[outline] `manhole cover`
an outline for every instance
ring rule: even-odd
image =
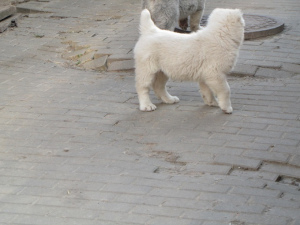
[[[253,39],[258,38],[274,35],[283,31],[284,27],[284,23],[281,22],[274,18],[261,15],[244,14],[243,16],[245,21],[245,40]],[[207,22],[208,16],[203,16],[202,20],[201,21],[201,26],[205,26]],[[186,31],[184,31],[178,28],[175,28],[175,31],[181,33],[186,33]]]

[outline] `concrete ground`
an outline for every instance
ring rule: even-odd
[[[246,225],[254,224],[271,225],[300,225],[300,217],[300,31],[299,16],[300,6],[298,0],[254,0],[250,2],[238,0],[207,0],[205,15],[216,7],[240,8],[246,13],[273,16],[285,22],[285,30],[280,35],[244,42],[234,75],[229,77],[234,111],[232,115],[224,115],[220,109],[205,106],[194,83],[169,82],[168,86],[171,94],[177,95],[181,100],[178,104],[170,105],[161,104],[152,93],[152,97],[159,107],[156,111],[149,113],[140,112],[134,85],[132,50],[137,39],[140,8],[140,0],[66,0],[28,1],[16,0],[18,11],[24,13],[17,26],[8,30],[0,35],[0,224],[29,225],[75,224],[82,225]]]

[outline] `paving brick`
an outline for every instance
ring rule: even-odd
[[[132,204],[116,202],[112,202],[102,201],[101,202],[97,201],[91,201],[86,204],[85,205],[83,208],[88,209],[90,209],[94,211],[100,211],[125,212],[127,213],[131,211],[137,205]]]
[[[250,142],[254,140],[254,137],[245,132],[242,131],[246,129],[244,129],[238,133],[240,134],[238,135],[233,135],[225,133],[219,134],[221,133],[216,133],[211,136],[212,139],[217,139],[215,140],[222,139],[226,140],[230,139],[232,141],[248,141]]]
[[[234,219],[235,213],[212,211],[205,211],[195,210],[191,210],[187,212],[181,217],[188,219],[205,220],[209,220],[213,219],[215,221],[221,221],[225,223],[228,223]]]
[[[296,183],[297,183],[295,178],[291,178],[283,176],[281,176],[276,180],[279,182],[274,183],[272,182],[268,182],[267,186],[269,189],[282,191],[283,195],[285,193],[290,193],[296,195],[297,195],[299,190],[298,189],[296,185]],[[279,179],[281,180],[278,181],[278,179]]]
[[[132,185],[116,184],[115,184],[109,184],[100,190],[104,191],[118,193],[138,194],[146,194],[150,192],[154,188],[145,186]]]
[[[282,65],[282,69],[281,67],[282,70],[290,72],[295,74],[299,73],[300,69],[300,66],[298,64],[284,63]]]
[[[284,120],[280,120],[265,118],[251,118],[250,121],[246,121],[248,122],[261,123],[271,125],[284,125],[285,121]]]
[[[236,194],[252,196],[258,196],[277,197],[279,196],[281,192],[276,190],[261,189],[257,188],[245,187],[240,187],[236,186],[238,187],[234,187],[231,191],[232,194]]]
[[[240,203],[242,202],[246,203],[249,198],[249,196],[245,195],[233,195],[229,193],[201,193],[197,199],[200,201],[211,201],[215,203],[218,202],[225,202]]]
[[[108,64],[108,71],[112,71],[129,70],[133,70],[134,68],[134,61],[132,60],[124,60],[120,61],[114,61]]]
[[[299,133],[300,135],[300,129],[298,127],[292,126],[284,126],[270,125],[269,127],[268,125],[268,130],[275,131],[280,131],[288,133],[294,133],[298,134]]]
[[[277,69],[277,68],[281,68],[282,64],[281,62],[265,61],[261,60],[251,59],[252,60],[247,60],[243,63],[247,64],[263,67],[267,67]]]
[[[281,114],[277,113],[272,113],[262,112],[257,115],[260,117],[265,118],[280,119],[292,120],[296,120],[297,119],[297,115],[296,114],[288,113]]]
[[[153,219],[152,219],[147,222],[147,224],[151,225],[155,225],[159,223],[162,223],[166,225],[184,225],[189,224],[191,225],[196,224],[200,225],[202,224],[201,221],[196,221],[190,220],[179,218],[161,217],[157,217]]]
[[[261,143],[245,142],[235,141],[233,142],[228,142],[226,143],[226,147],[240,148],[245,149],[264,150],[268,150],[270,146],[270,144],[268,143]]]
[[[176,189],[172,189],[164,188],[165,189],[159,188],[153,188],[149,193],[150,196],[170,197],[177,198],[194,199],[199,195],[199,193],[198,191],[180,190]]]
[[[254,213],[259,214],[263,212],[265,208],[265,206],[261,205],[257,205],[249,204],[245,205],[244,203],[240,204],[219,203],[219,205],[218,203],[214,209],[216,210],[239,213]]]
[[[226,177],[222,180],[221,180],[217,183],[220,184],[231,186],[243,186],[247,187],[262,188],[266,185],[266,182],[262,180],[254,179],[250,179],[240,175],[241,176],[236,176]]]
[[[38,205],[32,205],[28,206],[24,205],[18,205],[5,203],[3,206],[4,206],[2,210],[4,212],[18,214],[24,214],[47,215],[53,217],[65,217],[69,218],[90,219],[94,219],[98,218],[99,213],[97,211],[93,210],[82,209],[74,208],[70,208],[64,207],[64,208],[48,206]]]
[[[180,185],[180,183],[176,182],[172,182],[169,180],[164,181],[160,180],[150,179],[136,179],[134,183],[134,184],[138,185],[154,187],[171,188],[178,188]]]
[[[251,65],[245,64],[237,64],[234,68],[230,75],[239,76],[254,76],[258,68],[259,67]]]
[[[230,187],[231,186],[223,185],[219,185],[217,184],[211,185],[196,183],[193,184],[185,183],[179,188],[186,190],[191,190],[195,191],[204,192],[202,191],[208,192],[225,193],[229,191]]]
[[[255,129],[242,129],[239,133],[239,134],[249,136],[247,135],[252,136],[268,137],[272,137],[279,138],[284,134],[281,132],[267,131],[265,130],[259,131]]]
[[[261,164],[262,163],[261,160],[259,160],[243,157],[238,156],[234,155],[222,155],[220,154],[215,157],[214,162],[220,164],[230,165],[237,166],[245,168],[254,169],[256,170]]]
[[[195,209],[208,210],[212,210],[215,204],[215,202],[213,201],[208,201],[200,200],[202,201],[186,199],[182,199],[168,198],[163,204],[163,205],[171,207],[177,207],[187,209]]]
[[[214,154],[222,154],[237,155],[241,155],[244,150],[242,149],[235,148],[219,147],[204,145],[205,146],[201,146],[198,150],[197,148],[197,153],[194,153],[195,156],[189,156],[190,159],[191,157],[191,161],[196,161],[197,163],[197,160],[201,161],[202,157],[208,162],[213,162],[213,158]],[[184,162],[185,157],[181,157],[181,158]],[[209,153],[208,155],[206,154]]]
[[[295,155],[289,160],[289,164],[291,165],[298,166],[300,165],[300,155]]]
[[[281,78],[291,77],[294,75],[289,72],[280,70],[265,68],[260,68],[256,71],[255,76],[272,77],[280,78],[283,77]]]
[[[259,159],[269,161],[282,163],[286,163],[288,160],[290,156],[289,154],[280,153],[272,152],[262,151],[252,150],[248,150],[243,153],[243,156],[251,158]]]
[[[282,199],[280,198],[267,197],[259,196],[252,196],[249,200],[248,202],[250,203],[259,204],[267,206],[271,208],[274,207],[278,207],[291,208],[295,209],[299,208],[300,203],[297,201],[282,201]]]
[[[0,180],[0,184],[2,184],[4,185],[8,183],[14,186],[20,186],[24,185],[24,183],[28,182],[28,180],[27,178],[17,177],[10,178],[8,177],[1,177]],[[55,180],[45,180],[41,179],[39,180],[31,180],[30,184],[27,186],[38,187],[52,187],[58,182]]]
[[[229,173],[229,172],[232,168],[232,166],[222,165],[213,165],[207,164],[189,165],[189,163],[186,167],[186,173],[189,174],[189,173],[191,174],[195,173],[196,174],[203,174],[207,173],[212,174],[224,174],[224,175]]]
[[[218,221],[220,222],[216,221],[206,221],[201,225],[222,225],[225,223]],[[232,225],[234,225],[233,223]]]
[[[105,213],[104,215],[111,218],[117,218],[113,220],[117,221],[114,223],[120,223],[119,221],[123,221],[121,223],[135,224],[145,224],[153,218],[153,216],[149,215],[136,214],[128,213],[121,216],[119,220],[118,217],[113,216],[109,214]],[[120,213],[116,213],[116,216],[120,215],[118,214]]]
[[[161,205],[167,200],[165,199],[174,199],[172,198],[162,198],[159,196],[154,196],[142,195],[132,194],[128,195],[120,194],[122,195],[115,196],[114,200],[118,202],[132,204],[136,205],[140,205],[144,204],[156,206]]]
[[[8,6],[1,7],[0,10],[0,21],[10,16],[16,12],[16,7],[11,5],[6,5]]]
[[[13,223],[18,224],[26,224],[39,225],[37,224],[44,225],[50,225],[54,223],[59,224],[70,224],[68,223],[75,224],[81,224],[83,223],[89,225],[95,225],[100,223],[100,225],[104,224],[97,221],[88,219],[68,218],[55,217],[51,217],[51,221],[48,220],[50,219],[45,219],[45,215],[23,215],[21,216],[17,216],[13,221]],[[109,224],[109,222],[106,222],[106,224]]]
[[[287,217],[287,216],[292,218],[297,221],[299,221],[300,217],[300,215],[296,212],[298,212],[298,209],[289,208],[273,207],[272,208],[268,210],[267,214],[269,215],[273,215]]]
[[[264,163],[261,168],[262,171],[266,171],[278,174],[279,175],[285,175],[290,177],[299,178],[300,178],[299,172],[300,170],[299,168],[286,165],[279,165],[268,163]]]
[[[289,201],[290,203],[290,201],[295,202],[293,201],[299,202],[300,196],[298,195],[296,195],[288,193],[283,193],[285,194],[281,197],[284,199]]]
[[[294,77],[299,62],[297,15],[298,2],[291,0],[285,2],[286,9],[282,10],[282,1],[272,2],[272,7],[266,13],[265,2],[254,0],[251,6],[238,0],[233,3],[247,13],[254,12],[282,17],[291,28],[278,36],[250,41],[245,41],[234,73],[254,74],[257,70],[268,73],[269,77],[228,77],[232,92],[232,100],[235,112],[232,116],[223,115],[219,109],[204,106],[195,84],[168,81],[168,90],[181,98],[181,103],[173,105],[161,105],[157,111],[150,113],[138,112],[138,101],[134,86],[133,59],[132,49],[138,37],[140,3],[126,0],[120,5],[118,0],[103,0],[100,4],[88,1],[75,1],[71,4],[61,1],[28,2],[16,6],[28,12],[39,10],[54,12],[31,14],[22,18],[18,27],[1,34],[0,53],[0,88],[1,92],[0,123],[1,164],[0,169],[0,219],[3,224],[95,224],[99,225],[186,224],[192,225],[213,224],[295,224],[299,200],[296,187],[289,180],[296,167],[299,143],[297,136],[300,132],[298,119],[299,79],[280,76],[291,73]],[[93,66],[82,69],[62,57],[70,46],[79,49],[83,47],[96,51],[91,62],[105,57],[99,67],[106,61],[121,69],[132,68],[127,72],[90,71]],[[267,161],[277,168],[265,167],[257,171],[247,170],[238,166],[213,164],[213,159],[224,155],[236,164],[246,165],[250,162]],[[233,1],[218,1],[206,3],[206,13],[217,7],[231,8]],[[290,212],[280,216],[275,213],[282,208]]]
[[[179,208],[174,208],[162,206],[153,206],[143,205],[139,205],[132,210],[132,213],[143,214],[149,215],[150,214],[156,216],[165,216],[174,217],[178,217],[183,214],[184,210]]]
[[[252,224],[250,223],[257,224],[275,225],[279,225],[288,224],[289,220],[289,219],[283,216],[267,215],[253,214],[243,213],[239,213],[241,214],[237,215],[236,219],[242,222],[246,222]]]
[[[256,137],[255,142],[259,143],[263,143],[273,145],[271,146],[279,144],[283,145],[292,146],[290,147],[297,146],[299,142],[298,140],[289,139],[285,139],[281,138],[281,139],[276,138]]]
[[[229,122],[231,123],[227,123],[226,126],[235,127],[240,128],[237,130],[241,130],[242,128],[253,129],[260,130],[264,130],[267,126],[266,124],[256,123],[239,122]]]

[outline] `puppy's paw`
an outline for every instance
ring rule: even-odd
[[[233,110],[233,108],[231,106],[226,109],[222,109],[224,113],[228,114],[232,114]]]
[[[162,99],[163,102],[167,104],[173,104],[178,102],[181,100],[176,96],[171,96],[170,98],[166,99]]]
[[[218,107],[219,106],[217,101],[214,99],[210,101],[211,102],[205,101],[206,106],[207,105],[213,107]]]
[[[209,106],[216,106],[218,107],[219,105],[216,99],[214,98],[216,97],[211,96],[210,95],[208,99],[207,96],[203,94],[202,93],[202,97],[205,104]]]
[[[143,111],[149,111],[147,112],[154,111],[157,107],[153,104],[151,103],[147,105],[140,105],[140,110]]]

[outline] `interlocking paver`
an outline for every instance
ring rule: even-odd
[[[247,14],[260,14],[278,18],[285,22],[286,29],[279,35],[244,42],[236,67],[228,78],[232,93],[233,115],[223,115],[217,108],[204,106],[196,84],[176,82],[169,82],[167,86],[171,93],[182,99],[178,104],[170,105],[161,104],[157,111],[150,113],[139,112],[137,96],[134,88],[133,47],[138,38],[140,0],[118,0],[88,1],[74,0],[26,1],[13,1],[20,10],[27,14],[18,21],[18,27],[9,29],[0,35],[0,199],[0,224],[40,225],[45,224],[76,224],[119,225],[181,224],[196,225],[233,224],[294,225],[298,223],[299,193],[299,137],[300,131],[298,102],[300,98],[299,61],[299,46],[298,1],[294,0],[282,1],[252,1],[251,5],[242,1],[207,1],[205,14],[209,14],[215,7],[240,8]],[[96,63],[100,71],[91,71]],[[160,104],[159,100],[151,93],[156,104]],[[107,67],[114,71],[103,71]]]
[[[239,221],[247,221],[247,223],[252,224],[257,224],[270,225],[274,224],[272,225],[288,224],[290,221],[290,219],[284,216],[268,215],[256,214],[242,213],[241,213],[236,216],[236,220]]]

